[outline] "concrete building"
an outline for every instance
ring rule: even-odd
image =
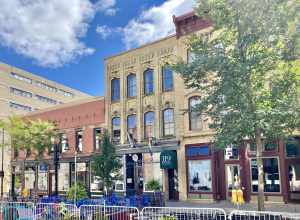
[[[188,63],[193,58],[193,54],[186,45],[187,36],[191,33],[202,35],[209,34],[211,23],[196,16],[192,12],[182,16],[174,17],[174,24],[176,28],[176,34],[105,59],[106,86],[106,119],[108,128],[111,132],[113,140],[118,146],[118,153],[123,156],[125,162],[124,191],[134,191],[138,193],[149,191],[146,184],[153,179],[160,183],[168,200],[217,200],[230,199],[235,176],[239,176],[243,187],[246,201],[256,200],[258,181],[255,154],[249,141],[239,148],[234,147],[226,150],[221,150],[214,146],[214,131],[208,128],[209,119],[199,114],[192,109],[201,99],[201,91],[186,89],[182,78],[168,67],[168,63],[179,58]],[[266,201],[286,202],[300,197],[300,137],[293,137],[286,144],[282,141],[275,141],[271,143],[265,143],[264,160]]]
[[[45,108],[90,97],[90,96],[84,93],[55,82],[46,79],[12,66],[0,62],[0,119],[4,119],[14,114],[23,114]],[[11,154],[9,148],[4,148],[4,159],[3,170],[5,170],[3,188],[4,194],[8,193],[10,176],[10,156]],[[8,136],[3,136],[6,143],[8,142]],[[2,141],[2,134],[1,136],[1,143]],[[0,153],[2,155],[2,149]]]
[[[96,194],[102,192],[102,184],[98,177],[93,176],[91,172],[90,160],[94,154],[99,153],[101,140],[105,126],[105,103],[103,97],[92,97],[83,100],[65,104],[30,113],[25,116],[27,119],[34,120],[38,119],[55,122],[59,130],[60,138],[59,160],[58,179],[58,190],[60,194],[64,194],[74,182],[75,176],[75,150],[77,153],[77,181],[82,183],[90,192]],[[38,195],[51,195],[55,190],[55,178],[53,152],[44,157],[43,163],[40,164],[38,172]],[[29,157],[26,161],[25,182],[26,188],[32,191],[34,189],[35,173],[35,162],[33,157]],[[20,168],[23,164],[24,156],[18,152],[18,156],[14,157],[12,162],[13,172],[13,179],[17,182],[16,180],[20,174]],[[20,193],[20,185],[15,184],[15,192]]]

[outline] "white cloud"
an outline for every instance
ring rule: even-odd
[[[117,10],[117,8],[115,8],[116,2],[116,0],[99,0],[95,5],[96,10],[99,11],[103,12],[106,15],[110,16],[114,16],[116,14]]]
[[[155,6],[149,9],[145,10],[140,14],[138,18],[132,19],[123,29],[123,41],[127,49],[148,43],[149,42],[156,40],[169,35],[175,32],[175,28],[172,16],[175,15],[177,16],[188,12],[192,10],[195,5],[195,0],[168,0],[159,6]]]
[[[95,50],[85,45],[81,38],[85,37],[90,22],[98,10],[104,13],[113,8],[115,4],[115,0],[101,0],[94,5],[88,0],[50,0],[46,1],[42,0],[0,0],[0,44],[13,49],[17,53],[32,59],[38,64],[43,66],[54,67],[61,66],[81,56],[92,54]],[[102,5],[101,11],[99,6]]]
[[[113,31],[114,30],[105,25],[102,26],[97,26],[96,31],[101,37],[103,39],[105,39],[112,34]]]

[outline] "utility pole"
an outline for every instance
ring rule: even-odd
[[[76,204],[77,196],[77,149],[75,149],[75,155],[74,162],[75,166],[74,168],[75,172],[75,176],[74,180],[75,186],[74,190],[75,190],[74,200],[74,204]]]
[[[54,160],[55,174],[55,195],[58,195],[58,174],[59,158],[59,144],[55,143],[54,146],[54,158],[53,156]]]

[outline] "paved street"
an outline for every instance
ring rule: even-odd
[[[184,207],[213,208],[223,208],[228,213],[232,210],[238,208],[228,201],[222,201],[220,202],[211,203],[197,202],[169,202],[165,205],[171,207]],[[277,203],[269,204],[267,203],[265,207],[267,211],[286,212],[300,213],[300,204],[285,204]],[[250,211],[251,210],[256,211],[258,206],[254,203],[248,203],[239,208],[241,209]]]

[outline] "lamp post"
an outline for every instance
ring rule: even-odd
[[[59,144],[55,143],[54,146],[54,155],[53,160],[54,160],[55,176],[55,195],[58,195],[58,174],[59,158]]]
[[[77,149],[75,149],[74,166],[75,164],[74,171],[75,169],[74,183],[75,187],[74,185],[74,192],[75,190],[74,195],[75,193],[74,198],[74,204],[76,204],[77,196]]]
[[[3,187],[4,181],[4,128],[2,128],[2,148],[1,163],[1,170],[0,174],[1,180],[1,200],[3,200],[3,191],[4,185]]]

